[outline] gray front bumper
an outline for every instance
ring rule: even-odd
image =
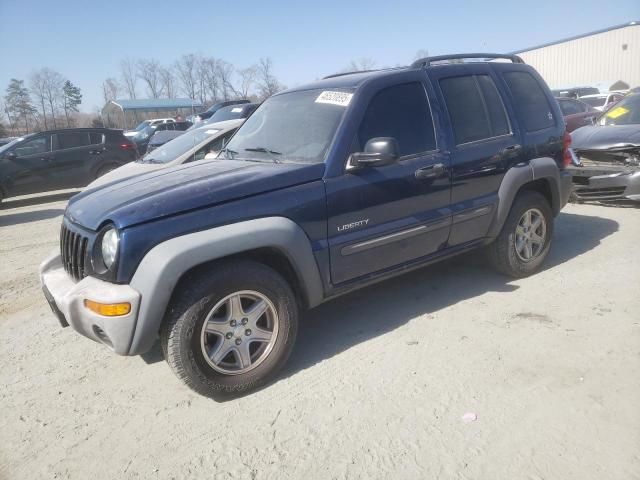
[[[56,253],[44,261],[40,267],[40,274],[41,282],[53,310],[60,317],[60,321],[64,326],[65,321],[76,331],[84,336],[109,347],[116,353],[122,355],[128,355],[135,330],[140,302],[141,294],[128,285],[119,285],[103,281],[93,277],[86,277],[77,283],[72,280],[63,268],[60,256]],[[131,310],[129,314],[115,317],[108,317],[100,315],[86,308],[84,304],[85,299],[103,303],[122,303],[127,302],[131,304]]]
[[[570,167],[570,171],[573,177],[574,191],[577,197],[582,200],[614,200],[627,199],[640,201],[640,170],[632,170],[621,167],[619,168],[613,167],[609,168],[597,167]]]

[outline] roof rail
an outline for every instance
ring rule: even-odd
[[[338,77],[352,74],[361,73],[368,73],[376,71],[378,71],[374,69],[370,70],[360,70],[344,72],[337,73],[326,76],[321,79],[326,79]]]
[[[521,57],[513,54],[503,54],[481,53],[469,53],[465,54],[457,54],[437,56],[421,58],[412,63],[411,67],[417,68],[430,66],[433,62],[438,62],[448,60],[459,60],[475,58],[479,58],[486,61],[494,59],[506,59],[510,60],[514,63],[525,63]]]

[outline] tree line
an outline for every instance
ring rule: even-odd
[[[257,63],[247,67],[239,68],[224,60],[213,57],[190,53],[183,55],[171,64],[164,65],[155,59],[138,59],[126,58],[120,62],[118,76],[105,79],[102,84],[103,98],[105,102],[119,98],[168,98],[185,97],[199,101],[204,105],[237,98],[249,98],[255,100],[262,100],[285,88],[278,80],[273,72],[273,61],[269,58],[261,58]]]

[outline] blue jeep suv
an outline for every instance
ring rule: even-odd
[[[567,201],[572,180],[565,168],[572,157],[561,111],[541,77],[517,56],[480,54],[424,58],[407,67],[337,75],[272,96],[245,122],[215,161],[200,161],[107,184],[72,197],[65,212],[60,235],[60,251],[41,264],[44,294],[61,323],[125,356],[146,353],[159,339],[169,367],[193,390],[214,398],[237,395],[269,382],[286,361],[295,342],[299,312],[366,285],[482,246],[496,269],[517,278],[539,271],[551,245],[555,217]]]

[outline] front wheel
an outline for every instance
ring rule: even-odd
[[[235,396],[257,388],[273,378],[289,357],[296,338],[298,316],[296,300],[290,286],[277,272],[266,266],[255,262],[241,261],[220,263],[212,267],[213,272],[201,272],[184,279],[169,308],[161,332],[161,341],[166,360],[176,375],[191,388],[200,394],[214,398]]]
[[[488,257],[492,265],[500,272],[510,276],[518,278],[530,275],[539,270],[549,252],[553,230],[553,214],[547,199],[539,193],[534,191],[524,191],[517,196],[500,234],[493,243],[488,246]]]

